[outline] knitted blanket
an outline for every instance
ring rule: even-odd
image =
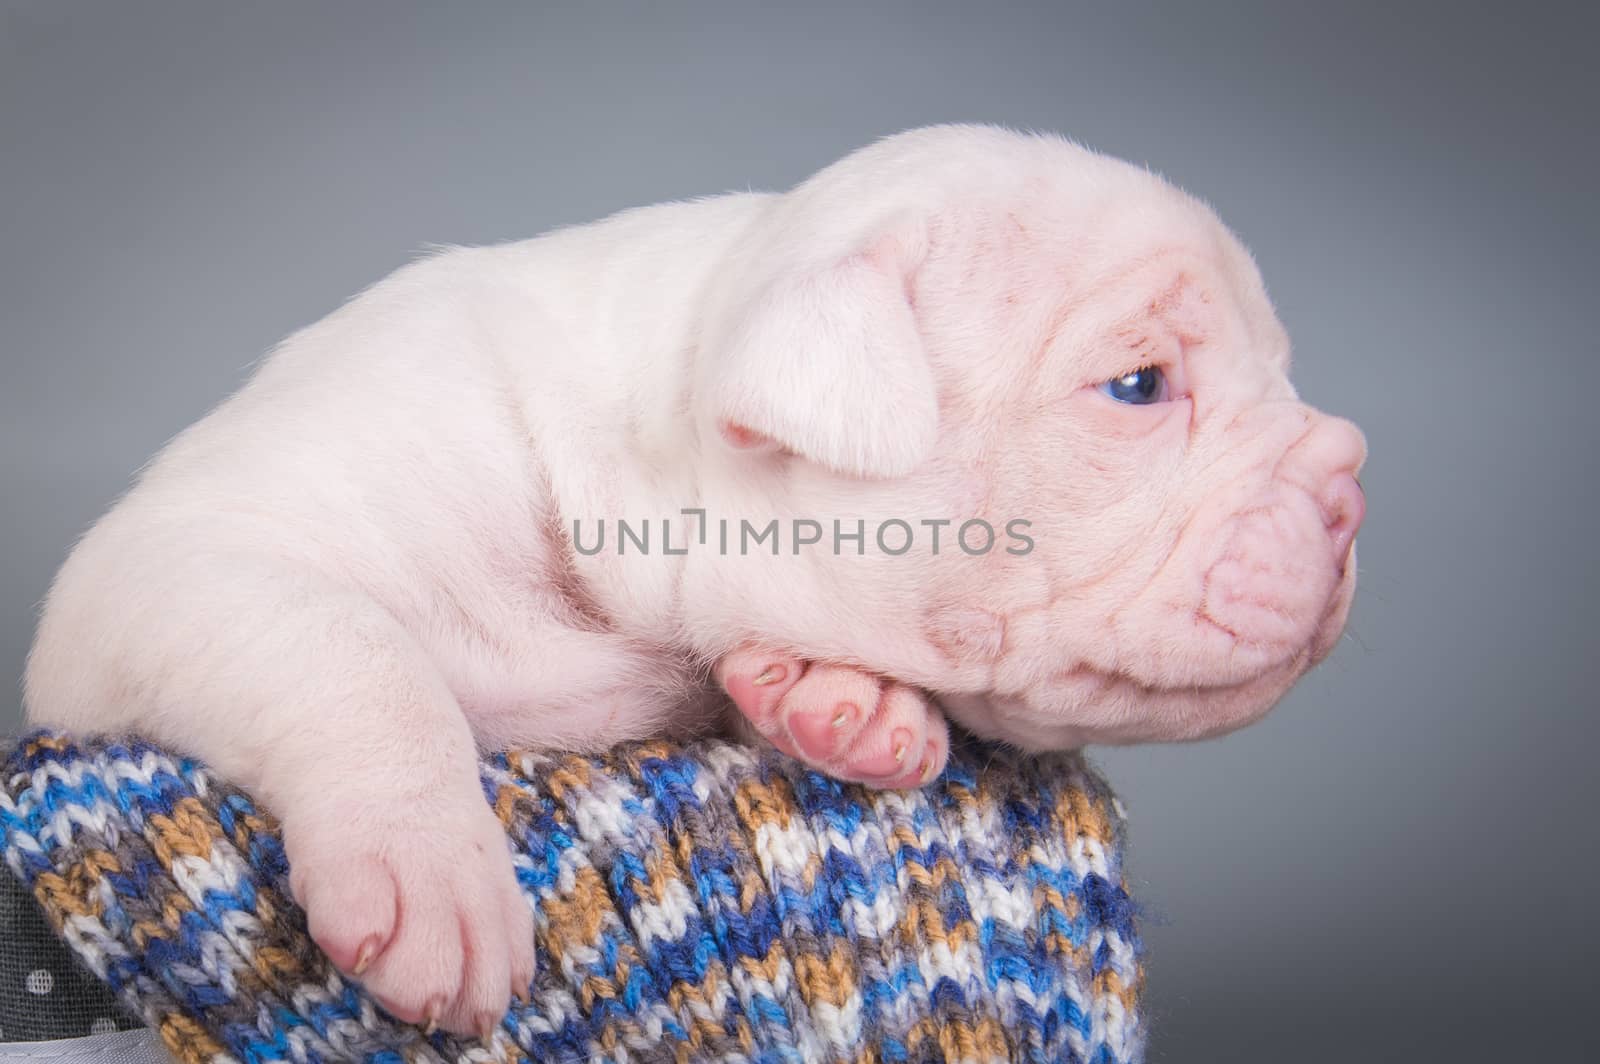
[[[483,791],[505,825],[522,889],[536,900],[539,971],[531,1005],[514,1004],[488,1044],[423,1031],[390,1018],[317,951],[288,889],[287,864],[271,815],[199,764],[140,742],[89,744],[42,733],[22,742],[0,768],[0,843],[7,863],[84,965],[152,1028],[182,1064],[547,1061],[1131,1061],[1140,1057],[1142,976],[1131,902],[1121,885],[1119,812],[1107,787],[1076,754],[1031,758],[984,745],[958,745],[943,776],[923,791],[875,792],[827,779],[778,754],[720,742],[632,744],[601,757],[519,752],[482,762]]]

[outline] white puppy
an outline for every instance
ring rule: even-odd
[[[399,1017],[473,1033],[492,1023],[534,976],[532,920],[475,773],[477,750],[527,744],[594,751],[628,738],[719,729],[738,711],[777,746],[839,776],[882,786],[916,785],[943,767],[947,713],[976,733],[1033,748],[1213,735],[1257,718],[1337,640],[1353,591],[1352,541],[1362,513],[1359,432],[1298,402],[1286,376],[1288,345],[1248,255],[1204,207],[1144,171],[1055,139],[980,127],[937,127],[896,136],[851,155],[785,195],[744,194],[656,206],[507,246],[446,251],[404,268],[277,349],[244,388],[172,442],[73,551],[50,592],[25,680],[34,721],[82,732],[134,731],[198,755],[256,794],[282,819],[296,893],[320,945]]]

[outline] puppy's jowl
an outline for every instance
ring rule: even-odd
[[[1336,643],[1352,597],[1364,443],[1356,428],[1300,403],[1287,377],[1289,345],[1249,255],[1206,208],[1145,171],[1058,140],[981,127],[935,127],[890,138],[847,157],[784,195],[743,194],[649,207],[515,244],[445,251],[405,267],[280,346],[238,393],[172,441],[71,554],[50,591],[25,679],[32,720],[82,732],[135,731],[206,759],[281,816],[297,895],[320,945],[399,1017],[471,1034],[495,1020],[534,976],[532,920],[476,774],[477,750],[524,744],[595,751],[627,738],[711,730],[742,718],[779,748],[839,777],[884,787],[916,786],[942,769],[951,719],[977,734],[1032,748],[1213,736],[1256,719]],[[750,521],[982,519],[997,529],[1025,517],[1030,550],[577,552],[573,523],[624,514],[677,515],[686,508]]]

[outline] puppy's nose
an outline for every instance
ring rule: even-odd
[[[1356,425],[1346,419],[1330,416],[1311,410],[1312,423],[1296,448],[1297,464],[1311,479],[1307,486],[1314,486],[1316,478],[1323,476],[1332,477],[1341,472],[1357,476],[1366,460],[1367,448],[1364,436]]]
[[[1365,513],[1364,493],[1355,476],[1349,472],[1340,472],[1331,477],[1320,498],[1326,528],[1333,545],[1336,559],[1341,568],[1348,562],[1351,549]]]

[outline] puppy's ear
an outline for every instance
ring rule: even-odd
[[[774,276],[737,309],[721,346],[709,352],[700,399],[724,445],[742,449],[785,449],[842,474],[878,479],[909,473],[931,450],[937,433],[937,394],[909,296],[910,282],[925,250],[920,229],[900,225],[821,265],[787,269]]]

